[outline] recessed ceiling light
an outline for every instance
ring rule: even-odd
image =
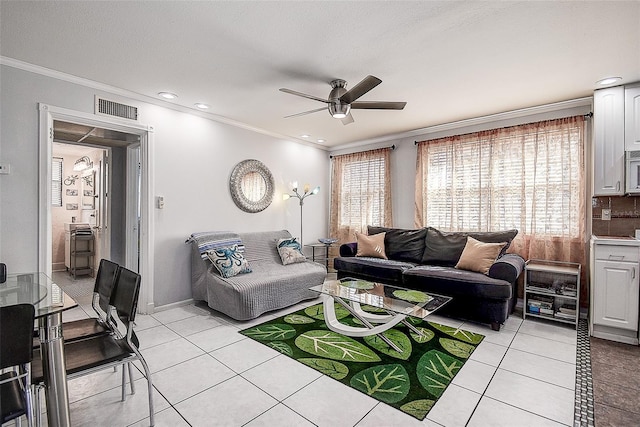
[[[174,99],[178,97],[176,94],[169,92],[159,92],[158,95],[163,98],[168,99]]]
[[[202,103],[197,103],[193,105],[196,105],[194,106],[200,109],[206,109],[210,108],[209,105]]]
[[[303,138],[308,138],[311,136],[307,134],[304,134],[300,136]]]
[[[317,139],[318,144],[319,143],[323,143],[327,141],[324,139]]]
[[[619,81],[623,78],[619,77],[609,77],[600,80],[596,82],[596,84],[603,85],[607,85],[618,82]]]

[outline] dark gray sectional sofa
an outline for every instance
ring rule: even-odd
[[[412,230],[369,226],[368,231],[369,235],[385,232],[385,252],[388,259],[365,257],[356,257],[357,243],[342,244],[340,248],[340,257],[335,258],[334,267],[337,271],[338,278],[351,277],[435,293],[452,297],[452,301],[442,308],[442,313],[457,317],[491,324],[492,329],[498,330],[515,308],[517,300],[517,280],[524,268],[524,260],[518,255],[505,253],[518,230],[510,230],[502,232],[443,232],[431,227]],[[486,243],[506,242],[505,246],[487,274],[458,269],[455,266],[466,244],[467,236]]]

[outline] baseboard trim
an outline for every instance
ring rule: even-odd
[[[189,305],[194,303],[194,299],[187,299],[189,300],[185,300],[160,306],[154,307],[153,306],[153,311],[150,313],[155,313],[183,306]],[[154,304],[149,304],[152,305]]]

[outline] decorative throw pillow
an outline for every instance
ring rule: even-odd
[[[494,243],[483,243],[469,236],[459,260],[455,267],[455,268],[473,271],[482,273],[486,275],[489,271],[490,268],[496,260],[506,242]]]
[[[291,238],[284,238],[278,240],[277,245],[278,252],[282,261],[283,265],[287,265],[295,263],[303,262],[307,259],[302,252],[300,243],[295,240],[297,239],[293,237]]]
[[[425,240],[427,233],[426,228],[418,229],[402,229],[372,226],[368,226],[368,235],[370,236],[384,232],[386,233],[385,238],[385,253],[389,259],[412,262],[415,263],[421,263],[425,248]]]
[[[231,246],[218,248],[209,250],[206,252],[207,256],[223,278],[227,278],[235,276],[239,274],[248,273],[252,272],[243,254],[240,250],[239,245],[235,244]]]
[[[369,236],[361,233],[356,232],[357,246],[357,250],[356,257],[372,257],[388,259],[385,252],[385,244],[384,240],[386,233],[384,232]]]
[[[515,229],[495,232],[447,232],[438,230],[428,226],[424,252],[421,263],[433,265],[455,266],[458,261],[467,242],[467,237],[469,236],[480,242],[489,243],[503,243],[502,255],[506,252],[511,242],[519,232]]]

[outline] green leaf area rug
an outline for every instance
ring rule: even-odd
[[[385,336],[403,350],[398,353],[376,335],[362,338],[346,336],[329,330],[325,324],[322,304],[318,304],[296,312],[241,331],[245,335],[378,400],[386,403],[420,420],[424,419],[429,411],[477,346],[484,339],[482,335],[415,318],[407,317],[408,321],[424,335],[417,334],[401,323],[385,332]],[[359,320],[353,318],[347,310],[336,303],[335,312],[340,322],[352,326],[362,326]],[[377,312],[377,308],[362,306],[364,311]]]

